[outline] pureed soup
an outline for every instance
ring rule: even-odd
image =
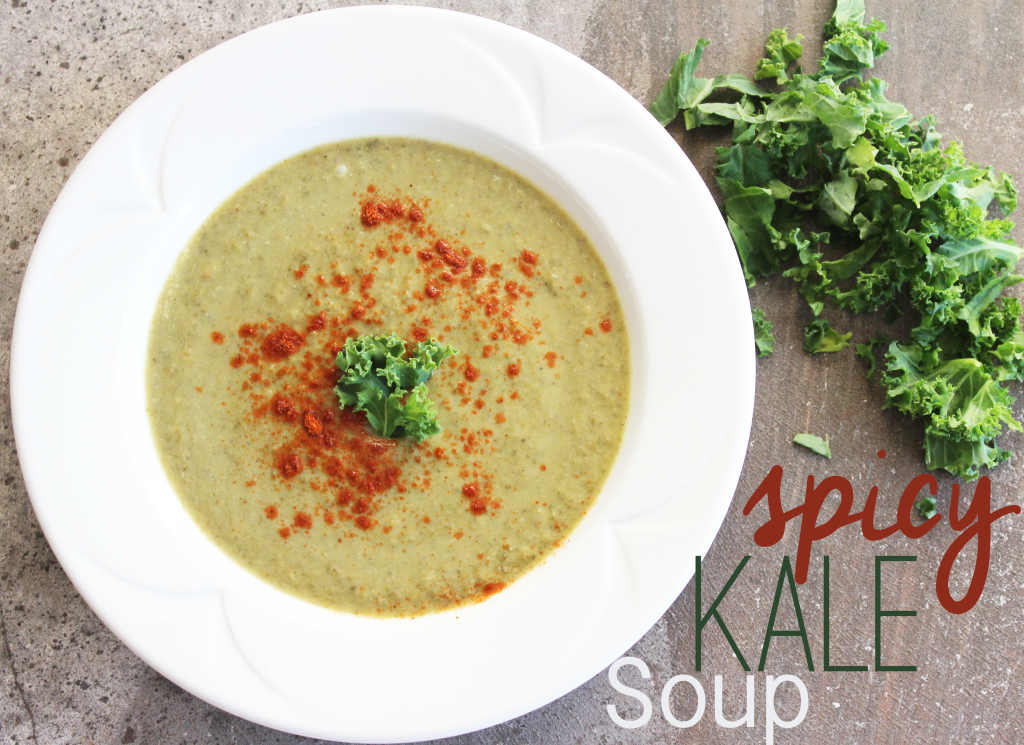
[[[566,213],[530,183],[489,159],[449,146],[414,139],[381,138],[346,141],[305,152],[263,172],[223,204],[192,238],[162,290],[150,333],[147,374],[148,411],[162,464],[187,511],[211,540],[249,571],[288,593],[328,608],[371,616],[413,616],[480,600],[500,590],[532,568],[565,539],[594,502],[618,452],[628,408],[629,348],[622,311],[607,271],[588,239]],[[410,353],[418,342],[434,339],[457,350],[426,383],[442,432],[424,440],[378,437],[363,414],[341,407],[334,389],[341,375],[334,361],[347,340],[370,334],[400,336]]]

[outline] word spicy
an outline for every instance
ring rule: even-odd
[[[755,543],[762,547],[773,546],[783,538],[787,524],[799,516],[801,520],[795,572],[796,583],[806,582],[811,551],[814,543],[831,535],[841,528],[860,521],[863,537],[870,541],[878,541],[900,532],[912,540],[923,537],[942,520],[942,514],[936,514],[922,524],[916,526],[911,519],[911,512],[921,490],[927,485],[932,496],[937,495],[938,485],[934,476],[926,474],[915,477],[902,492],[894,524],[880,529],[875,527],[875,508],[879,487],[872,486],[862,512],[852,513],[854,494],[850,481],[840,476],[829,476],[816,485],[814,476],[808,476],[804,503],[787,511],[783,510],[781,496],[783,467],[775,465],[744,506],[744,515],[748,515],[763,498],[767,497],[770,518],[754,532]],[[1020,514],[1019,505],[1008,505],[993,512],[991,508],[991,486],[989,477],[979,478],[972,500],[963,516],[959,517],[959,484],[952,485],[949,521],[953,530],[960,533],[951,543],[940,562],[936,579],[936,594],[943,608],[954,614],[966,613],[978,602],[985,585],[990,567],[992,523],[1007,514]],[[955,600],[949,589],[950,576],[954,563],[967,544],[974,538],[978,540],[974,570],[967,592],[961,600]],[[834,515],[822,524],[817,523],[826,498],[833,492],[839,492],[840,503]]]

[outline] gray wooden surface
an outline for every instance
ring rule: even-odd
[[[808,583],[799,588],[817,671],[807,673],[798,640],[781,639],[772,648],[765,673],[798,675],[809,688],[809,716],[797,729],[775,731],[778,743],[1014,743],[1023,740],[1022,692],[1024,592],[1018,570],[1024,563],[1022,518],[1008,518],[995,525],[992,570],[981,602],[967,615],[949,615],[936,602],[934,579],[939,561],[954,535],[947,521],[918,542],[894,537],[873,545],[846,529],[815,549]],[[120,111],[172,69],[226,39],[269,22],[334,5],[328,2],[229,1],[95,2],[80,0],[12,0],[0,9],[0,336],[0,386],[7,388],[11,330],[22,275],[47,212],[77,162]],[[303,739],[276,733],[216,710],[165,680],[135,657],[97,620],[68,581],[38,527],[21,478],[6,394],[0,404],[0,496],[0,743],[298,743]],[[759,283],[751,298],[777,322],[777,353],[758,364],[757,402],[747,461],[731,511],[706,561],[705,582],[716,593],[745,554],[753,557],[721,610],[747,659],[758,657],[782,556],[796,554],[795,532],[771,549],[758,548],[751,537],[765,514],[741,515],[744,502],[774,463],[786,467],[784,503],[798,504],[807,475],[841,474],[852,480],[859,502],[877,484],[880,514],[892,515],[904,485],[923,470],[919,427],[881,408],[881,391],[866,382],[852,350],[811,360],[799,348],[808,312],[786,280]],[[867,10],[888,23],[891,50],[876,70],[891,83],[890,96],[917,114],[935,113],[945,136],[963,141],[969,158],[1024,176],[1024,11],[1019,0],[964,0],[938,3],[874,0]],[[535,33],[589,61],[646,104],[657,93],[675,56],[702,36],[710,39],[702,73],[751,72],[768,31],[781,25],[805,35],[806,59],[816,60],[823,21],[832,13],[828,0],[624,0],[551,2],[455,0],[433,4],[490,17]],[[724,730],[714,722],[713,675],[725,676],[730,716],[736,716],[743,674],[719,632],[710,626],[700,678],[709,696],[705,718],[692,730],[675,730],[659,716],[660,688],[671,675],[693,673],[693,591],[691,586],[631,652],[651,665],[653,682],[622,673],[655,700],[655,716],[645,728],[625,731],[609,721],[605,704],[616,703],[625,717],[640,712],[612,690],[604,673],[539,711],[486,731],[455,738],[458,743],[763,743],[763,674],[757,674],[757,727]],[[886,663],[918,665],[918,672],[822,672],[821,556],[832,556],[833,664],[870,664],[873,658],[872,578],[874,554],[916,554],[917,562],[887,567],[886,607],[917,608],[918,617],[886,621]],[[992,473],[994,505],[1022,502],[1023,453]],[[704,176],[709,177],[719,133],[671,129]],[[794,432],[829,434],[835,456],[829,463],[789,443]],[[878,318],[848,318],[832,312],[834,324],[864,338],[879,324]],[[947,506],[952,479],[940,477],[940,512]],[[969,553],[955,584],[963,592],[974,554]],[[1024,451],[1024,437],[1004,436],[1004,447]],[[680,715],[693,701],[681,692],[676,700]],[[782,612],[779,626],[792,628],[792,612]]]

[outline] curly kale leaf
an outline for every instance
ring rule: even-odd
[[[804,349],[808,354],[831,353],[837,352],[849,346],[848,341],[853,333],[840,334],[833,329],[826,319],[815,319],[805,329]]]
[[[772,326],[763,310],[759,309],[753,309],[752,313],[755,335],[755,342],[756,352],[758,357],[764,357],[770,355],[774,352],[774,346],[775,338],[772,332]]]
[[[776,29],[771,32],[765,46],[766,57],[759,60],[754,77],[754,81],[771,78],[775,78],[778,85],[782,85],[789,79],[786,71],[790,63],[794,62],[802,56],[803,52],[802,46],[799,42],[803,37],[799,34],[796,39],[789,40],[786,29]]]
[[[378,435],[385,437],[412,436],[419,442],[442,431],[436,420],[436,413],[427,397],[425,385],[442,361],[458,352],[448,345],[441,345],[434,340],[418,343],[409,358],[405,357],[405,342],[396,335],[386,336],[362,336],[355,339],[348,339],[336,358],[336,365],[343,374],[335,389],[341,405],[366,414],[368,421]]]
[[[793,442],[829,459],[831,459],[831,454],[829,442],[827,436],[823,439],[815,435],[807,433],[801,433],[794,436]]]
[[[832,78],[837,84],[853,77],[859,77],[864,69],[872,68],[876,58],[882,55],[888,48],[888,44],[878,38],[878,34],[885,31],[885,24],[875,19],[866,26],[863,23],[865,15],[864,0],[838,0],[836,12],[825,28],[826,40],[823,49],[823,58],[821,62],[822,74]]]
[[[868,365],[868,370],[865,376],[869,381],[874,381],[876,375],[877,363],[874,353],[875,346],[883,346],[887,347],[892,341],[886,337],[874,337],[869,339],[866,344],[855,344],[855,354]]]
[[[887,390],[886,408],[895,408],[912,417],[925,419],[925,455],[928,468],[943,468],[957,475],[970,479],[977,477],[980,466],[991,467],[1006,459],[1009,454],[995,446],[995,437],[1001,433],[1005,424],[1009,430],[1022,431],[1021,424],[1013,418],[1011,407],[1014,399],[985,368],[978,360],[971,358],[940,361],[936,350],[893,343],[887,355],[887,372],[883,381]]]
[[[914,506],[922,517],[927,520],[937,514],[937,503],[935,497],[926,496],[914,504]]]
[[[881,311],[881,322],[890,323],[907,314],[915,323],[908,338],[890,346],[884,378],[888,404],[924,422],[926,464],[970,478],[1010,456],[994,442],[1002,427],[1019,427],[1009,414],[1006,380],[1024,380],[1024,335],[1020,323],[1021,304],[1004,291],[1023,279],[1014,271],[1022,252],[1009,237],[1014,224],[1004,218],[1017,207],[1018,193],[1010,176],[967,160],[959,143],[944,143],[931,116],[916,119],[903,106],[886,98],[886,82],[868,75],[889,45],[881,39],[884,23],[866,20],[864,0],[839,0],[826,28],[822,60],[813,72],[794,67],[803,52],[799,36],[792,40],[784,28],[771,32],[753,78],[773,86],[767,90],[738,75],[697,78],[697,70],[708,42],[702,38],[692,52],[682,54],[651,110],[664,125],[681,114],[687,128],[729,124],[731,145],[718,148],[717,181],[722,193],[722,212],[738,253],[748,286],[779,271],[792,280],[816,317],[830,304],[857,313]],[[847,339],[816,320],[806,332],[809,353],[842,349]],[[856,349],[874,374],[873,341]]]

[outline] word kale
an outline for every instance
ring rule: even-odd
[[[722,208],[748,283],[781,271],[795,282],[816,318],[829,303],[852,312],[880,311],[889,324],[909,310],[916,325],[903,341],[873,339],[855,350],[874,367],[873,346],[888,344],[881,383],[886,390],[886,406],[923,421],[926,466],[970,479],[1011,456],[995,443],[1004,426],[1020,432],[1022,426],[1012,416],[1006,380],[1024,380],[1024,341],[1018,300],[1001,294],[1024,278],[1013,272],[1022,252],[1008,237],[1014,223],[988,216],[996,207],[1004,217],[1017,208],[1017,192],[1009,175],[967,161],[958,142],[942,146],[932,116],[915,120],[903,106],[885,99],[886,83],[863,75],[889,47],[879,36],[886,26],[876,19],[865,25],[864,0],[840,0],[824,31],[823,57],[814,73],[791,68],[802,55],[801,37],[789,40],[786,29],[772,31],[752,81],[740,75],[694,76],[707,41],[701,38],[693,51],[681,55],[650,111],[664,125],[682,113],[686,127],[731,125],[733,145],[718,149],[717,181],[724,199]],[[846,346],[845,339],[820,320],[806,332],[810,352],[834,352]],[[767,326],[762,315],[756,324],[762,337]]]
[[[458,352],[448,345],[441,345],[434,340],[418,343],[410,356],[405,358],[405,342],[396,335],[386,336],[367,335],[347,340],[344,347],[337,355],[336,365],[343,374],[335,389],[342,407],[347,406],[358,412],[365,412],[368,421],[380,437],[411,436],[419,442],[440,432],[441,428],[436,421],[436,413],[427,397],[425,384],[443,361]]]

